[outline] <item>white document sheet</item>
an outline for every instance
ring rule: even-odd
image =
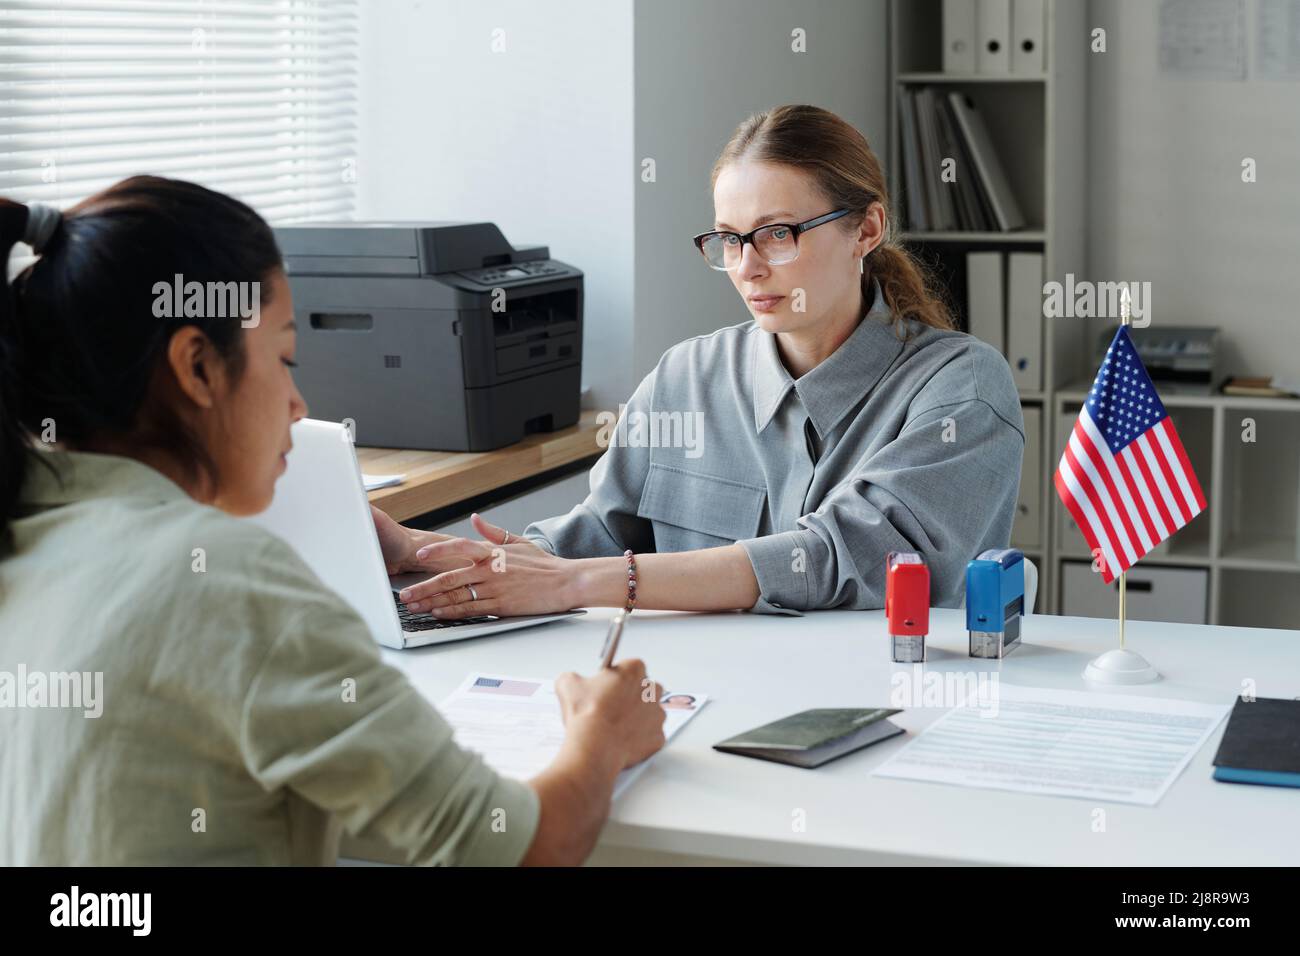
[[[503,775],[524,779],[532,778],[550,764],[557,754],[564,738],[564,729],[559,702],[552,679],[516,678],[493,674],[471,673],[453,693],[438,706],[439,712],[454,728],[454,738],[458,744],[481,754],[486,763]],[[707,702],[707,695],[681,692],[665,693],[662,703],[666,714],[664,730],[666,740],[670,740]],[[643,772],[649,760],[621,772],[616,782],[612,797],[617,798]]]
[[[1154,806],[1225,716],[1229,706],[1158,698],[1000,685],[995,699],[982,697],[950,710],[874,771],[877,776]]]
[[[368,492],[383,488],[400,485],[405,481],[405,474],[391,475],[370,475],[362,473],[364,489]]]

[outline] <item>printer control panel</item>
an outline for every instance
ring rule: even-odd
[[[509,264],[458,272],[460,276],[482,285],[491,287],[504,285],[515,282],[551,276],[566,275],[571,271],[566,267],[551,260]]]

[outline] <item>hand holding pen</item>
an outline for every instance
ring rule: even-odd
[[[556,678],[555,687],[569,736],[598,742],[602,748],[614,744],[616,752],[622,754],[615,770],[634,765],[662,747],[664,741],[663,726],[666,716],[660,703],[664,688],[648,677],[644,662],[636,658],[614,662],[626,619],[626,613],[620,610],[612,620],[600,653],[600,669],[591,677],[583,677],[571,672]]]

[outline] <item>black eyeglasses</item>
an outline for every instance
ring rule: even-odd
[[[741,262],[744,243],[751,243],[760,257],[770,265],[787,264],[798,257],[798,238],[802,233],[848,214],[849,210],[841,209],[800,223],[769,223],[745,234],[728,231],[712,231],[693,236],[693,242],[703,255],[711,268],[720,271],[733,271]]]

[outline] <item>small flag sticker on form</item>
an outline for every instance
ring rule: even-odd
[[[470,692],[529,697],[541,686],[535,682],[528,681],[479,677],[470,688]]]

